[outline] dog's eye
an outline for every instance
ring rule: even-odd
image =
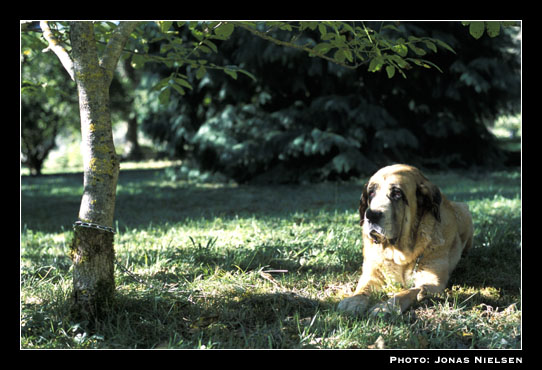
[[[392,189],[390,193],[390,197],[395,200],[398,200],[402,198],[402,193],[400,189],[396,188],[392,188]]]
[[[368,199],[370,200],[375,196],[376,190],[374,186],[371,186],[368,190]]]

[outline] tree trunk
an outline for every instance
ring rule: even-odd
[[[109,106],[109,96],[110,72],[100,66],[91,22],[72,22],[70,29],[74,75],[78,90],[81,122],[83,164],[84,168],[84,190],[79,213],[79,221],[107,227],[113,227],[114,211],[119,164],[113,141],[111,120]],[[72,247],[71,256],[74,264],[73,275],[73,298],[78,311],[93,315],[100,315],[112,301],[115,288],[114,275],[114,260],[113,233],[94,227],[76,227]]]
[[[73,311],[77,316],[99,318],[105,315],[113,302],[115,289],[114,274],[114,250],[113,246],[114,238],[114,234],[110,232],[91,228],[77,227],[75,229],[73,242],[71,248],[71,257],[74,265],[73,274]]]
[[[138,126],[137,117],[133,117],[128,120],[128,124],[126,136],[126,141],[124,153],[124,159],[127,160],[139,161],[143,158],[143,154],[139,145],[138,138]]]
[[[114,273],[114,241],[113,224],[117,182],[119,171],[119,160],[116,154],[113,140],[109,101],[109,88],[118,58],[125,43],[136,22],[126,22],[120,24],[108,43],[101,60],[98,55],[92,22],[70,22],[71,58],[73,65],[73,74],[78,90],[81,124],[83,161],[84,169],[84,190],[78,217],[80,222],[75,228],[74,237],[71,248],[71,256],[73,263],[73,295],[75,311],[80,314],[101,317],[113,301],[115,288]]]

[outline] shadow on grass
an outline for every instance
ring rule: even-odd
[[[483,247],[471,250],[469,254],[462,259],[452,274],[448,287],[456,286],[473,288],[479,291],[487,291],[492,293],[483,298],[487,301],[483,302],[493,306],[503,307],[510,304],[520,302],[521,292],[521,261],[520,250],[516,248],[504,251],[499,248]],[[479,298],[472,301],[478,302]]]
[[[298,348],[302,346],[299,335],[300,327],[307,325],[321,307],[321,302],[288,292],[278,292],[263,294],[251,294],[244,296],[200,297],[194,298],[193,293],[166,293],[154,290],[133,292],[117,292],[114,305],[102,319],[89,321],[74,318],[71,314],[71,300],[67,297],[50,304],[24,304],[22,308],[21,338],[29,347],[50,348],[199,348],[203,346],[210,348]]]
[[[116,212],[115,217],[121,230],[125,228],[146,228],[150,225],[173,224],[181,222],[186,219],[212,219],[216,217],[228,218],[243,217],[288,217],[296,213],[307,213],[325,211],[351,212],[356,215],[363,181],[340,183],[326,183],[299,185],[279,185],[259,186],[255,185],[199,184],[169,181],[164,170],[124,170],[120,173],[117,191]],[[82,193],[82,174],[65,174],[36,177],[23,176],[21,180],[22,186],[21,207],[22,223],[32,229],[47,232],[57,232],[63,228],[70,229],[77,217]],[[443,188],[443,193],[453,200],[462,201],[473,201],[493,198],[496,193],[506,198],[515,199],[519,193],[519,179],[505,173],[492,176],[489,181],[485,179],[470,179],[466,176],[447,175],[434,175],[436,183]]]

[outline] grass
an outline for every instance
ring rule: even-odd
[[[476,228],[474,247],[468,258],[461,261],[444,294],[422,302],[404,314],[385,319],[354,318],[338,313],[336,307],[341,298],[356,285],[362,261],[362,249],[357,207],[362,181],[291,186],[244,186],[169,180],[168,169],[121,170],[116,207],[116,304],[107,319],[98,323],[79,322],[70,316],[71,264],[67,254],[82,192],[82,174],[50,175],[38,178],[22,177],[21,218],[21,348],[382,348],[521,348],[521,289],[520,173],[516,171],[477,174],[472,172],[427,174],[449,198],[469,203]]]

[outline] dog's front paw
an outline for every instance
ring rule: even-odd
[[[378,304],[372,307],[370,311],[370,316],[375,317],[386,317],[392,315],[393,313],[400,314],[402,309],[394,297],[386,301]]]
[[[355,295],[344,299],[340,302],[338,306],[338,310],[351,314],[357,315],[362,313],[366,311],[369,301],[369,297],[365,295],[361,294],[359,295]]]

